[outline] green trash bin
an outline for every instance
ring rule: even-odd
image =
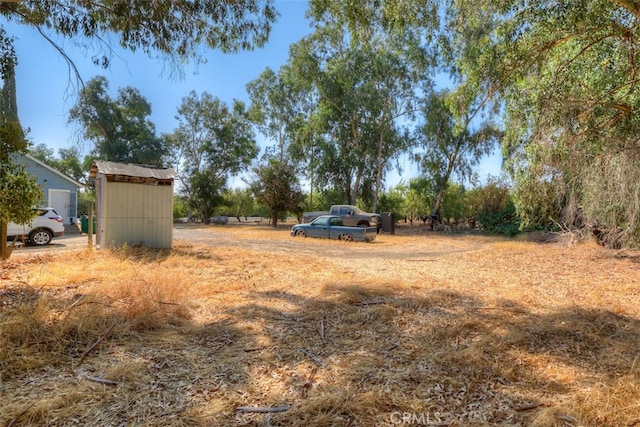
[[[88,217],[82,217],[81,220],[81,232],[85,234],[89,233],[88,232]],[[93,219],[93,234],[97,233],[96,232],[96,221],[94,217]]]

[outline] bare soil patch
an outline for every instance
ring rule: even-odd
[[[177,226],[175,248],[169,251],[122,247],[95,251],[80,249],[43,253],[18,252],[0,267],[0,424],[15,426],[120,425],[165,426],[382,426],[405,425],[480,426],[616,426],[640,424],[640,342],[639,253],[607,250],[590,243],[571,245],[559,239],[539,239],[545,243],[470,235],[446,235],[402,226],[393,237],[382,233],[373,244],[291,238],[287,227],[243,226]]]

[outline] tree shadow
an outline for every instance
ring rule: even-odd
[[[635,382],[640,379],[633,365],[640,350],[640,321],[608,311],[568,306],[552,313],[533,313],[516,301],[505,299],[492,303],[461,292],[436,290],[414,295],[397,295],[393,286],[337,283],[323,286],[318,297],[310,297],[294,290],[252,292],[252,301],[219,310],[211,323],[199,326],[187,317],[171,316],[172,306],[157,305],[145,315],[161,320],[135,323],[126,309],[100,297],[89,295],[79,303],[77,295],[50,295],[47,304],[61,316],[58,324],[45,316],[7,341],[0,364],[1,396],[14,396],[11,404],[4,403],[3,420],[14,425],[37,425],[55,414],[61,425],[75,420],[87,424],[108,424],[175,425],[260,425],[283,426],[308,425],[560,425],[574,418],[584,425],[619,425],[638,415],[638,410],[622,412],[601,422],[596,404],[568,407],[561,403],[576,396],[575,387],[597,384],[614,387],[620,376],[630,375]],[[0,312],[5,325],[11,310],[19,305],[36,310],[42,302],[42,293],[29,287],[0,293],[0,303],[17,294],[14,304]],[[47,354],[42,363],[21,371],[8,367],[20,357],[33,357]],[[238,412],[238,407],[263,410],[287,407],[283,412]],[[112,386],[93,383],[88,377],[103,378],[117,384]],[[57,398],[44,399],[52,388],[60,392]],[[22,387],[32,387],[30,392],[15,393]],[[19,335],[33,329],[37,334]]]

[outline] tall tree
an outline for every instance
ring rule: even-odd
[[[77,121],[83,128],[85,137],[95,143],[92,152],[93,157],[104,160],[118,162],[154,165],[161,165],[163,156],[166,152],[161,139],[156,136],[154,124],[147,118],[151,115],[151,105],[136,89],[129,87],[119,89],[117,99],[112,99],[108,93],[108,83],[105,77],[98,76],[89,81],[82,91],[77,103],[70,111],[70,121]]]
[[[19,224],[26,224],[33,218],[34,214],[32,207],[40,202],[43,195],[34,177],[27,173],[23,166],[15,163],[13,156],[17,154],[26,154],[29,145],[18,119],[15,85],[15,70],[16,58],[11,39],[7,37],[4,31],[0,29],[0,73],[2,77],[3,85],[0,94],[0,260],[9,258],[15,245],[15,241],[7,247],[7,227],[9,222],[15,222]]]
[[[316,32],[292,47],[290,60],[293,72],[313,83],[308,90],[316,92],[318,100],[312,122],[323,125],[317,128],[324,133],[319,160],[316,166],[319,187],[336,186],[342,189],[345,202],[353,204],[358,196],[372,193],[375,206],[384,174],[389,168],[389,161],[405,148],[406,140],[402,131],[400,118],[412,112],[412,103],[419,88],[418,84],[423,74],[415,72],[418,64],[422,66],[426,64],[423,50],[411,48],[417,46],[409,32],[402,38],[376,34],[374,39],[366,43],[355,43],[347,29],[331,22],[316,26]],[[430,82],[427,77],[421,82]],[[421,61],[415,60],[422,56]]]
[[[173,134],[166,136],[172,143],[173,164],[178,173],[182,188],[191,205],[201,216],[203,221],[208,222],[216,207],[222,203],[227,180],[231,176],[246,170],[258,153],[257,143],[243,102],[235,100],[231,108],[218,99],[205,92],[200,97],[192,91],[189,96],[184,98],[178,110],[178,127]]]
[[[492,37],[473,40],[479,54],[463,56],[464,64],[475,71],[495,91],[499,91],[504,101],[506,137],[503,144],[503,151],[515,183],[514,201],[525,223],[558,224],[567,229],[581,228],[587,223],[609,246],[640,245],[640,204],[634,202],[640,193],[640,164],[639,145],[640,117],[633,112],[640,101],[637,76],[640,60],[635,53],[640,35],[640,19],[636,2],[589,0],[574,2],[547,2],[539,1],[512,1],[510,5],[485,1],[478,7],[470,8],[462,2],[457,2],[450,15],[458,30],[463,21],[492,23]]]
[[[441,91],[430,96],[424,108],[425,123],[418,129],[416,134],[421,152],[415,156],[426,174],[434,179],[436,195],[432,209],[432,215],[439,215],[443,199],[448,186],[454,174],[462,181],[471,175],[472,167],[478,164],[482,156],[492,151],[500,139],[501,132],[489,121],[476,123],[477,130],[472,122],[476,111],[469,111],[461,115],[454,113],[455,109],[458,105],[459,94],[447,91]]]
[[[276,72],[270,69],[266,69],[259,78],[249,83],[247,87],[252,103],[250,109],[252,120],[257,123],[260,131],[268,140],[275,142],[274,148],[267,146],[264,153],[268,157],[273,157],[296,166],[298,173],[306,177],[310,183],[310,210],[313,205],[313,194],[315,179],[315,166],[319,157],[318,141],[322,139],[322,125],[315,119],[316,115],[318,96],[311,81],[307,77],[305,73],[298,73],[299,69],[291,63],[295,60],[290,59],[288,64],[284,65]]]
[[[525,225],[530,222],[546,224],[555,223],[570,229],[590,225],[607,245],[640,244],[640,203],[634,203],[640,191],[640,158],[638,154],[640,118],[634,111],[639,102],[637,89],[640,58],[636,53],[640,32],[640,10],[636,1],[591,0],[552,2],[541,0],[481,0],[472,2],[457,0],[445,4],[446,8],[433,15],[443,18],[445,38],[455,43],[445,43],[456,68],[463,71],[484,87],[485,92],[500,99],[504,106],[506,135],[503,141],[503,153],[507,159],[507,166],[515,182],[514,201]],[[374,4],[340,1],[310,0],[314,14],[332,13],[357,28],[383,25],[387,27],[415,25],[426,27],[415,13],[402,13],[438,2],[419,0],[383,0]]]
[[[285,66],[277,73],[269,68],[265,69],[259,77],[247,84],[247,91],[251,100],[249,111],[251,118],[257,125],[262,134],[276,143],[276,149],[272,155],[283,162],[287,159],[287,149],[292,135],[291,124],[295,118],[293,109],[295,102],[290,85],[287,80]]]

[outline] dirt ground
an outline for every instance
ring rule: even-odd
[[[256,224],[213,226],[177,224],[174,229],[175,247],[171,252],[119,247],[86,251],[86,235],[59,241],[56,247],[18,250],[0,269],[0,426],[134,425],[139,426],[500,426],[640,426],[640,254],[635,251],[608,251],[591,242],[575,244],[565,235],[530,235],[512,239],[474,234],[445,234],[416,227],[398,226],[395,236],[383,233],[372,243],[346,242],[290,237],[288,223],[275,229]]]

